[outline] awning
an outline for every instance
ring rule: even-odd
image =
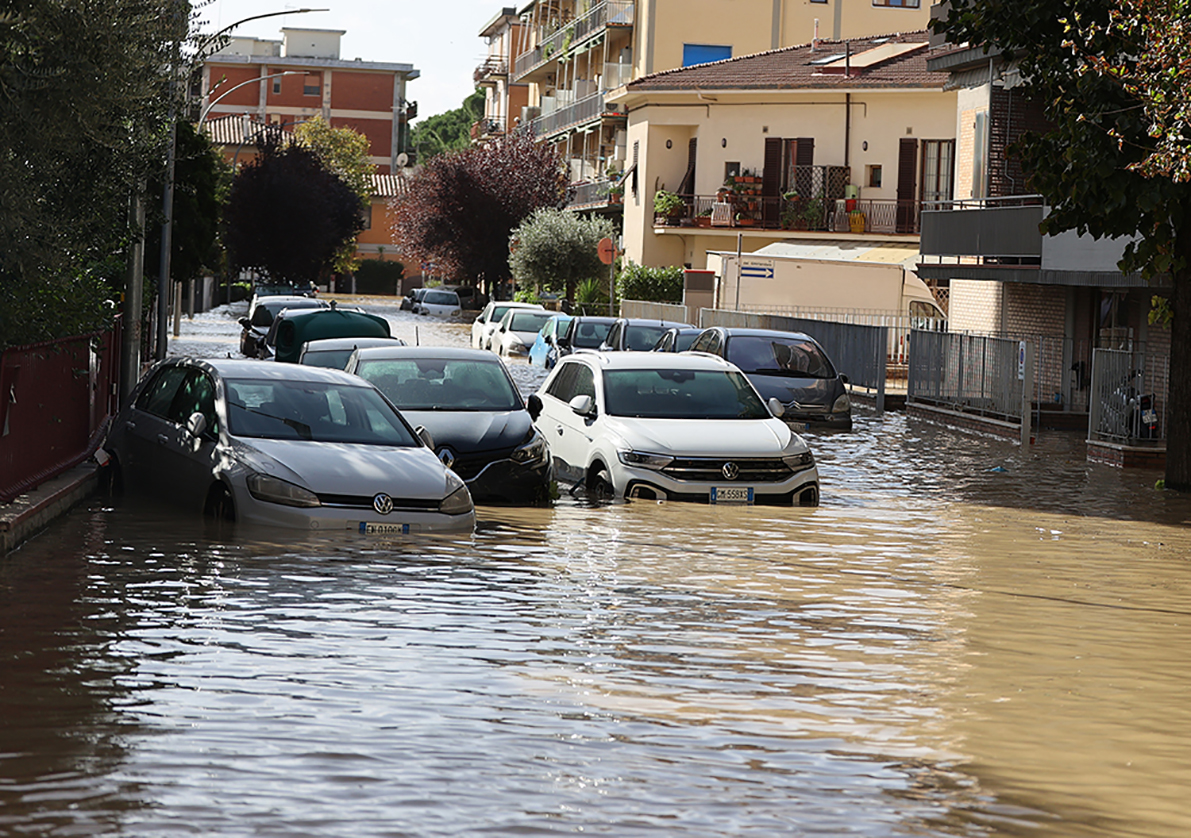
[[[919,256],[918,244],[864,240],[836,241],[830,240],[800,240],[776,242],[744,255],[827,261],[839,261],[882,264],[897,264],[908,270],[915,269]]]

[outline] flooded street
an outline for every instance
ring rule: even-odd
[[[475,535],[420,539],[294,533],[194,520],[140,498],[94,498],[0,563],[0,835],[458,836],[463,835],[1182,836],[1191,833],[1191,670],[1191,499],[1154,491],[1157,474],[1087,464],[1079,435],[1045,431],[1029,452],[1010,442],[861,408],[852,433],[807,435],[824,481],[820,508],[727,507],[645,502],[594,505],[565,491],[552,508],[479,507]],[[231,314],[215,312],[186,323],[171,351],[234,356],[238,329]],[[443,324],[369,304],[408,342],[468,345],[468,324]],[[535,390],[543,374],[518,360],[509,365],[524,393]]]

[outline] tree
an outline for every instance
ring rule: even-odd
[[[617,278],[617,293],[620,298],[652,302],[673,303],[681,303],[683,298],[684,272],[681,266],[648,267],[629,262],[622,269]]]
[[[277,281],[296,282],[317,281],[344,245],[361,231],[363,224],[359,210],[359,197],[344,180],[324,166],[317,154],[304,146],[293,144],[281,147],[276,139],[267,139],[259,147],[259,156],[236,175],[224,211],[224,240],[232,268],[251,268]]]
[[[373,176],[377,167],[370,161],[371,145],[367,137],[349,128],[333,128],[320,114],[311,119],[298,125],[294,132],[295,140],[315,152],[325,167],[339,176],[359,198],[361,211],[366,211],[370,206],[373,189]],[[354,235],[336,255],[331,268],[338,272],[349,272],[356,268],[356,243]]]
[[[470,132],[471,126],[483,116],[485,104],[485,94],[483,90],[478,89],[465,99],[460,108],[430,117],[416,124],[412,130],[412,144],[416,151],[418,160],[424,162],[440,154],[467,148],[471,143]]]
[[[186,34],[185,8],[172,0],[112,0],[100,6],[90,0],[26,0],[0,11],[0,286],[5,302],[0,308],[0,344],[76,333],[110,320],[111,310],[100,293],[92,286],[96,277],[121,277],[120,268],[113,265],[133,234],[128,225],[129,198],[162,163],[168,99],[163,93],[169,42]],[[92,301],[80,310],[80,299]],[[64,318],[62,310],[79,315]]]
[[[951,42],[981,44],[1017,64],[1053,126],[1050,131],[1025,135],[1016,148],[1030,176],[1030,187],[1045,197],[1052,209],[1042,228],[1048,234],[1071,230],[1094,236],[1137,236],[1119,265],[1122,271],[1138,270],[1149,279],[1167,273],[1173,283],[1170,382],[1185,382],[1191,375],[1191,185],[1176,168],[1161,165],[1163,144],[1150,135],[1153,128],[1186,149],[1186,122],[1161,122],[1179,114],[1165,105],[1187,101],[1186,64],[1176,69],[1172,39],[1186,27],[1187,0],[1016,0],[1009,15],[1002,0],[950,0],[947,17],[931,24]],[[1168,390],[1166,486],[1191,492],[1191,389],[1175,385]],[[1135,88],[1122,80],[1130,77],[1151,82]],[[1163,71],[1169,79],[1155,83]],[[1146,14],[1158,15],[1148,24]]]
[[[562,207],[567,187],[566,173],[554,151],[544,144],[537,144],[529,133],[515,133],[490,143],[437,156],[423,164],[407,183],[406,192],[394,200],[394,239],[407,260],[433,261],[440,273],[474,282],[486,281],[490,295],[497,284],[509,278],[509,238],[513,229],[539,207]]]
[[[576,287],[579,282],[608,274],[608,267],[599,259],[598,246],[600,239],[614,235],[613,224],[605,218],[588,218],[557,208],[537,209],[517,227],[512,236],[513,245],[509,261],[513,277],[519,285],[533,285],[549,291],[563,291],[567,300],[574,300]]]

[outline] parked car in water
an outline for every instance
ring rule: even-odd
[[[560,337],[558,343],[558,357],[564,356],[578,349],[599,349],[608,335],[618,318],[607,316],[593,316],[581,315],[573,318],[567,329]]]
[[[422,287],[411,289],[403,298],[400,305],[400,310],[413,311],[415,306],[429,289]]]
[[[549,442],[556,478],[584,486],[590,494],[609,498],[818,505],[819,479],[813,456],[804,440],[780,420],[781,406],[775,400],[767,404],[741,371],[725,360],[708,355],[578,351],[562,359],[528,403],[536,425]]]
[[[492,335],[499,326],[502,319],[507,311],[512,308],[530,309],[542,311],[546,310],[539,304],[498,301],[488,302],[472,324],[471,341],[472,348],[483,349],[490,348]]]
[[[489,348],[504,356],[525,355],[536,339],[538,332],[555,313],[542,309],[534,310],[510,309],[505,314],[490,340]]]
[[[404,346],[406,342],[396,337],[347,337],[345,338],[330,338],[310,340],[304,343],[300,352],[297,363],[301,364],[343,370],[354,349],[375,346]]]
[[[443,285],[441,289],[455,292],[460,300],[461,305],[464,310],[473,310],[478,311],[484,308],[489,301],[489,297],[474,286],[468,285]]]
[[[799,428],[815,426],[848,430],[852,427],[851,403],[847,388],[847,377],[837,371],[826,353],[813,337],[804,333],[742,328],[713,327],[704,331],[692,344],[691,351],[708,353],[725,358],[742,370],[765,398],[776,398],[784,407],[783,419]]]
[[[252,298],[271,296],[299,296],[312,297],[317,296],[317,287],[312,281],[298,283],[284,282],[260,282],[253,285]]]
[[[565,332],[572,317],[566,314],[554,314],[545,322],[535,338],[534,342],[529,348],[527,356],[528,363],[532,366],[539,366],[545,369],[551,369],[559,356],[557,345],[559,337]]]
[[[676,326],[690,326],[690,324],[659,320],[634,318],[618,318],[613,324],[600,347],[604,351],[650,351],[668,328]]]
[[[523,399],[502,361],[485,350],[435,347],[361,347],[350,359],[346,369],[370,381],[396,405],[408,420],[429,430],[437,456],[464,479],[475,501],[534,502],[548,498],[551,475],[549,451],[540,433],[535,429]]]
[[[258,361],[174,357],[156,364],[135,388],[128,403],[114,419],[102,449],[116,483],[174,501],[184,509],[222,519],[311,530],[348,530],[366,535],[471,530],[475,520],[472,500],[462,480],[438,460],[423,438],[370,383],[341,371]]]
[[[255,298],[250,304],[248,314],[238,321],[242,328],[240,340],[240,352],[247,357],[258,357],[259,351],[277,315],[285,309],[324,309],[329,307],[329,302],[308,297],[288,295],[265,295]]]
[[[693,342],[704,330],[696,327],[671,327],[665,331],[652,348],[652,351],[669,352],[680,352],[687,351]]]
[[[415,314],[443,317],[458,317],[462,312],[461,302],[456,292],[432,288],[426,291],[419,301],[414,304],[413,310]]]
[[[263,358],[271,357],[280,362],[296,363],[303,347],[308,341],[333,338],[391,337],[390,326],[385,318],[364,311],[357,307],[340,307],[332,301],[332,306],[323,310],[285,310],[278,315],[263,342],[258,345],[258,357]]]

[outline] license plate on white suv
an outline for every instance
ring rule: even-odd
[[[399,534],[406,535],[410,533],[410,525],[406,523],[375,523],[361,522],[358,526],[359,533],[367,535],[394,534]]]
[[[710,504],[754,504],[754,491],[753,487],[731,486],[729,487],[711,487],[710,492]]]

